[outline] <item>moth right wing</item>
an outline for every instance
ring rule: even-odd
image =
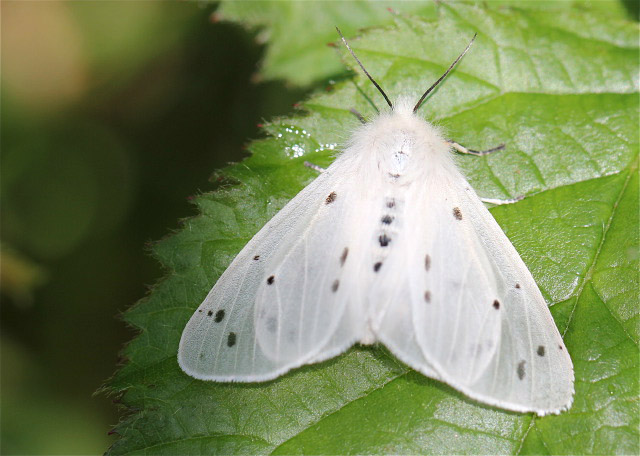
[[[379,283],[373,295],[386,298],[377,302],[376,334],[399,358],[417,370],[443,381],[481,402],[521,412],[533,411],[539,414],[556,413],[570,406],[573,393],[573,376],[572,365],[561,337],[533,278],[504,233],[458,171],[441,170],[443,174],[431,177],[424,185],[407,193],[403,221],[406,227],[384,266],[397,272]]]
[[[252,382],[272,379],[300,365],[334,356],[349,347],[360,337],[362,324],[355,319],[352,310],[345,312],[354,291],[353,257],[358,249],[358,239],[352,239],[357,214],[367,209],[358,205],[352,193],[356,186],[352,179],[336,178],[335,169],[347,165],[339,159],[304,189],[253,237],[223,274],[189,321],[181,337],[178,358],[181,368],[191,376],[207,380]]]

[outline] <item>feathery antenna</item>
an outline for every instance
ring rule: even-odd
[[[473,37],[465,49],[457,58],[440,78],[424,93],[415,106],[413,110],[414,114],[418,110],[426,97],[449,73],[464,55],[465,55],[472,45],[474,41],[477,36],[476,32]]]
[[[372,77],[365,68],[347,42],[345,38],[342,33],[337,26],[336,29],[340,36],[343,42],[351,54],[364,72],[369,79],[383,96],[390,108],[394,108],[390,100],[386,94],[376,81]]]

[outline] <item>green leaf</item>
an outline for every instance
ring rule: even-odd
[[[220,174],[228,184],[195,200],[202,214],[184,222],[184,229],[154,246],[154,253],[170,272],[148,297],[126,313],[125,320],[142,331],[125,351],[128,361],[110,382],[109,390],[124,393],[122,402],[134,412],[115,428],[121,437],[110,450],[110,454],[315,454],[390,453],[621,454],[638,452],[638,341],[640,336],[638,303],[638,25],[597,14],[439,3],[434,21],[398,16],[392,28],[371,31],[350,42],[360,58],[393,100],[403,93],[417,98],[449,65],[476,31],[479,36],[472,50],[422,108],[422,116],[444,127],[449,136],[470,147],[486,148],[505,141],[506,149],[484,157],[460,157],[460,165],[479,195],[490,197],[527,195],[520,203],[496,208],[491,211],[529,267],[546,298],[575,365],[576,395],[572,409],[558,416],[537,417],[500,410],[474,402],[445,385],[411,371],[380,346],[354,348],[330,361],[298,369],[264,384],[221,384],[195,380],[182,373],[176,362],[177,345],[186,321],[242,246],[315,175],[303,163],[304,159],[324,166],[358,123],[349,107],[371,116],[375,112],[366,97],[382,105],[381,97],[363,76],[335,85],[330,93],[314,96],[303,104],[309,114],[274,121],[266,126],[271,137],[251,143],[252,156]]]
[[[393,24],[395,13],[416,14],[424,17],[437,17],[436,2],[404,1],[400,0],[376,1],[353,0],[345,2],[307,0],[301,1],[264,0],[260,1],[222,1],[214,17],[218,20],[236,21],[249,28],[259,30],[257,37],[259,42],[268,43],[259,74],[263,79],[283,79],[297,86],[306,86],[320,80],[336,77],[344,73],[344,66],[336,59],[334,50],[327,46],[337,41],[336,26],[340,27],[346,36],[352,36],[357,30],[367,27]],[[617,0],[550,0],[517,0],[518,9],[528,9],[547,15],[550,20],[559,11],[564,19],[557,22],[560,27],[577,26],[576,31],[586,26],[602,25],[601,21],[591,24],[585,24],[582,18],[572,25],[562,13],[573,10],[593,10],[621,20],[629,14],[621,2]],[[514,1],[493,0],[492,5],[508,8]]]
[[[412,12],[427,15],[434,13],[434,5],[430,2],[410,2],[394,0],[384,2],[357,0],[343,2],[319,1],[226,1],[221,3],[216,15],[219,20],[237,21],[250,28],[260,29],[257,40],[268,44],[262,64],[260,76],[266,79],[283,79],[299,86],[307,86],[316,81],[333,77],[344,73],[344,67],[336,57],[335,49],[331,47],[338,37],[335,29],[336,25],[348,36],[361,28],[374,25],[393,24],[394,16],[388,9],[398,9],[403,12]]]

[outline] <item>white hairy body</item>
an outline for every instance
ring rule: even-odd
[[[572,362],[537,285],[513,246],[455,165],[449,147],[435,127],[416,116],[407,100],[402,100],[391,110],[359,128],[342,154],[256,234],[226,270],[185,327],[177,358],[182,369],[194,378],[225,382],[259,382],[273,379],[301,365],[323,361],[342,353],[354,344],[383,343],[399,359],[417,371],[448,384],[477,401],[520,412],[557,413],[571,406],[574,380]]]

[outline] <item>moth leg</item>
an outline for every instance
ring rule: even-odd
[[[356,116],[361,123],[364,124],[366,123],[366,119],[362,115],[360,112],[353,108],[350,108],[349,111]]]
[[[498,146],[484,151],[480,151],[469,149],[454,141],[449,140],[444,142],[449,146],[454,148],[458,152],[464,154],[479,156],[487,155],[493,152],[504,149],[506,145],[502,144]]]
[[[511,204],[515,203],[524,199],[524,195],[522,195],[517,197],[509,199],[484,198],[480,197],[480,199],[482,202],[494,205],[500,205]]]
[[[326,169],[307,161],[305,161],[304,164],[307,167],[316,171],[320,173],[322,173],[327,170]]]

